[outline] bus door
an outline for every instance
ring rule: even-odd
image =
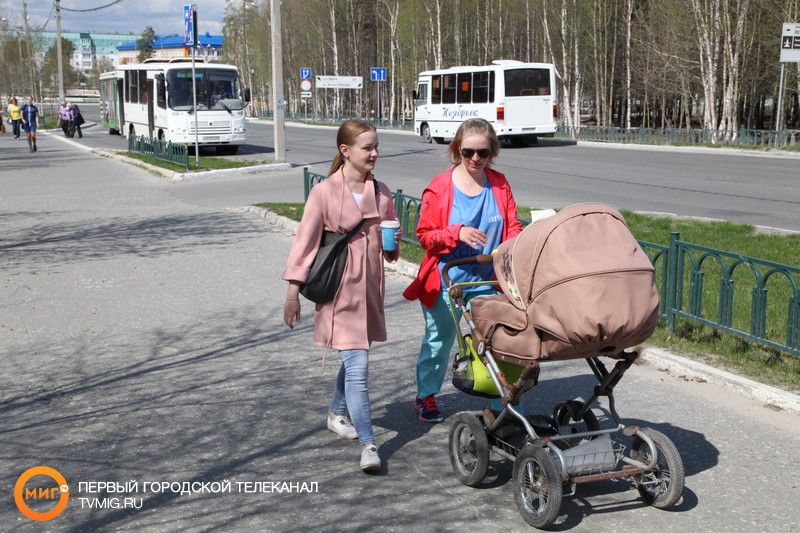
[[[150,139],[154,139],[154,98],[151,96],[154,94],[153,87],[153,79],[148,78],[146,84],[146,89],[144,95],[143,95],[146,100],[147,110],[148,130]]]
[[[120,134],[123,134],[124,130],[124,92],[123,94],[124,86],[124,78],[120,77],[115,81],[116,89],[114,92],[115,103],[111,105],[116,106],[117,118],[117,129]]]

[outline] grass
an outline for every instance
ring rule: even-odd
[[[690,321],[677,319],[674,333],[668,333],[662,323],[647,343],[791,392],[800,393],[800,357],[765,347]],[[632,233],[638,240],[668,246],[671,232],[678,231],[682,241],[788,265],[800,265],[800,234],[768,235],[758,233],[753,226],[721,221],[705,221],[664,217],[656,217],[623,211]],[[768,286],[769,296],[767,310],[767,338],[785,340],[786,320],[785,303],[791,294],[790,284],[777,282]],[[741,274],[734,275],[736,290],[734,294],[733,326],[748,331],[752,283],[743,269]],[[716,317],[718,301],[720,272],[712,267],[704,267],[703,300],[702,311],[703,317]],[[265,203],[257,205],[294,220],[301,220],[304,204],[288,203]],[[418,244],[401,242],[401,258],[418,265],[425,252]],[[520,207],[517,214],[520,218],[529,219],[530,209]],[[689,283],[688,278],[683,282],[687,294]]]
[[[245,160],[203,156],[199,157],[199,166],[195,167],[195,159],[193,155],[189,155],[189,168],[188,172],[248,167],[257,164],[263,164],[263,162],[257,162]],[[130,152],[123,152],[120,155],[169,170],[181,172],[187,172],[186,168],[179,164],[172,163],[158,159],[152,156],[143,155]]]

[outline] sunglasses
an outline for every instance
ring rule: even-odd
[[[475,153],[477,153],[479,157],[483,159],[487,158],[491,155],[491,151],[489,148],[479,149],[477,150],[469,148],[461,148],[460,152],[463,158],[468,159],[472,159]]]

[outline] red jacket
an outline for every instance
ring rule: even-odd
[[[404,297],[409,300],[419,299],[428,308],[432,307],[442,287],[438,265],[441,255],[454,251],[460,245],[459,233],[464,224],[448,224],[454,197],[452,178],[453,166],[443,173],[436,175],[423,192],[419,220],[416,229],[416,235],[421,245],[426,251],[416,277],[403,293]],[[522,232],[522,225],[517,217],[516,211],[517,207],[509,184],[503,174],[487,167],[486,174],[499,210],[504,219],[501,241],[505,241]]]

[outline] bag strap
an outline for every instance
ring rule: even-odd
[[[346,235],[346,240],[349,241],[358,231],[361,227],[365,221],[364,217],[354,228],[352,228]]]

